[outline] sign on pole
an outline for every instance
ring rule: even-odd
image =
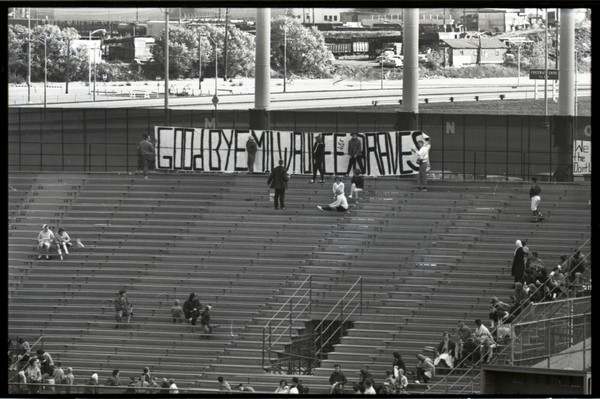
[[[529,78],[532,79],[539,79],[543,80],[546,78],[544,69],[530,69],[529,74]],[[558,70],[556,69],[548,69],[548,76],[547,78],[551,80],[558,80]]]

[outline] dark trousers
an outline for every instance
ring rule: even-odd
[[[364,167],[362,160],[362,156],[358,156],[354,157],[350,157],[346,174],[349,174],[353,167],[356,171],[356,163],[358,162],[359,167],[363,174],[365,170]]]
[[[277,207],[284,208],[285,193],[285,189],[275,189],[274,200],[274,208],[277,209],[279,208]]]
[[[348,210],[348,208],[345,208],[341,206],[341,205],[335,208],[333,208],[328,205],[323,205],[322,208],[324,210],[331,211],[335,210],[340,212],[344,212]]]
[[[255,154],[250,154],[249,152],[247,160],[248,166],[248,170],[251,174],[252,173],[254,172]]]
[[[313,159],[313,180],[315,180],[316,179],[317,171],[319,171],[321,179],[322,180],[324,180],[324,173],[325,167],[324,158],[320,159]]]
[[[154,169],[154,156],[143,156],[142,159],[142,167],[144,176],[146,176],[148,171]]]

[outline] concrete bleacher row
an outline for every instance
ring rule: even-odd
[[[433,182],[428,193],[413,193],[412,181],[393,179],[367,179],[363,200],[346,215],[316,210],[316,204],[331,202],[331,186],[309,184],[307,179],[293,176],[286,197],[286,211],[273,211],[264,175],[208,175],[192,176],[154,175],[146,182],[140,176],[11,174],[9,196],[9,335],[32,338],[44,334],[44,348],[66,365],[74,368],[82,383],[93,371],[101,371],[103,379],[116,366],[126,376],[136,376],[146,364],[160,377],[175,377],[180,387],[188,385],[209,390],[217,387],[216,377],[223,374],[230,383],[247,382],[259,391],[273,392],[282,376],[262,372],[262,335],[264,325],[304,278],[312,276],[314,320],[326,314],[358,277],[363,277],[364,314],[353,317],[354,326],[312,376],[300,376],[313,393],[328,393],[327,379],[335,362],[341,364],[349,380],[356,380],[359,369],[368,368],[381,383],[395,351],[401,352],[411,371],[416,364],[415,355],[427,345],[437,345],[443,331],[454,330],[459,320],[486,319],[491,295],[507,300],[512,291],[511,263],[515,239],[528,239],[528,246],[551,266],[560,255],[569,253],[590,236],[589,184],[544,185],[541,209],[546,217],[543,223],[530,223],[527,187],[521,183],[459,183]],[[221,325],[207,341],[190,332],[189,326],[172,323],[168,312],[175,298],[183,302],[192,291],[198,292],[203,303],[213,303],[212,318]],[[83,249],[74,248],[65,260],[35,261],[35,239],[42,223],[64,226],[73,238],[80,238],[87,246]],[[120,288],[126,288],[135,308],[130,328],[115,330],[112,302]],[[294,335],[302,332],[303,324],[295,324]]]

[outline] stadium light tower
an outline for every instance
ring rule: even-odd
[[[89,77],[88,94],[91,94],[91,89],[92,83],[91,79],[92,71],[92,63],[91,59],[88,58],[89,68]],[[89,33],[89,40],[91,44],[91,42],[92,36],[96,33],[102,32],[103,34],[107,33],[105,29],[98,29]],[[94,46],[94,57],[95,55],[95,48]],[[95,62],[95,57],[94,60]]]

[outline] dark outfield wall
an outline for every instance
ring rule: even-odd
[[[532,175],[554,174],[558,167],[566,168],[568,175],[572,170],[573,148],[574,140],[591,140],[591,117],[536,116],[376,113],[321,111],[270,111],[270,130],[283,132],[334,133],[370,133],[420,129],[431,137],[432,149],[430,153],[432,168],[473,177],[496,175],[526,178]],[[219,125],[215,127],[212,113],[189,110],[170,110],[166,113],[161,109],[54,109],[10,108],[8,130],[8,166],[10,170],[33,171],[132,171],[136,169],[136,148],[142,134],[154,134],[156,126],[215,129],[249,129],[249,111],[219,111],[218,118]]]

